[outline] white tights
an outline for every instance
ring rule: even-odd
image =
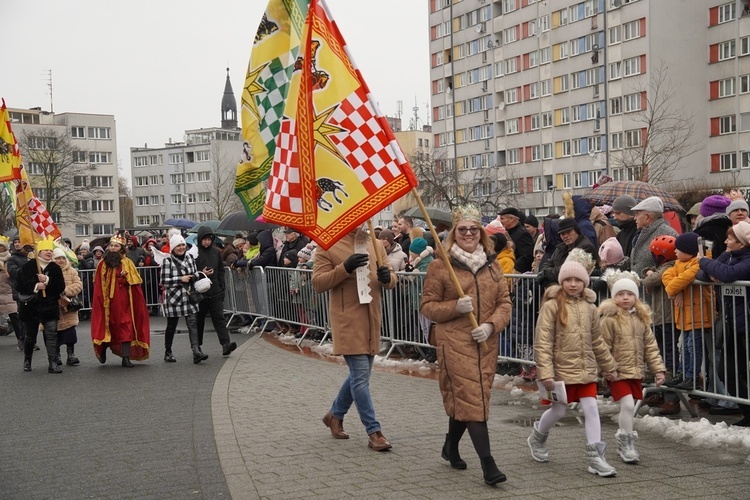
[[[580,399],[580,403],[585,419],[585,428],[587,444],[593,444],[601,441],[601,429],[596,399],[591,397],[584,397]],[[565,415],[567,408],[567,404],[557,403],[553,402],[550,408],[544,412],[539,422],[538,427],[539,432],[545,434]]]
[[[629,394],[620,399],[619,427],[623,432],[628,433],[633,432],[634,420],[634,413],[635,405],[633,396]]]

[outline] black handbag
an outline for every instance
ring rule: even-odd
[[[188,300],[190,304],[199,304],[204,298],[203,294],[197,291],[192,284],[187,290],[188,296]]]
[[[35,302],[37,298],[37,293],[25,294],[20,293],[18,294],[19,300],[19,302],[25,306],[28,306]]]
[[[82,302],[81,298],[77,297],[70,297],[68,298],[69,302],[67,303],[66,308],[68,312],[72,312],[80,310],[83,306],[83,302]]]

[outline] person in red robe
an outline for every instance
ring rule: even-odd
[[[100,363],[105,363],[107,347],[111,349],[114,354],[121,357],[123,367],[132,367],[131,359],[138,361],[148,359],[150,352],[150,334],[149,313],[141,286],[142,280],[133,262],[125,257],[126,240],[121,236],[115,235],[111,239],[104,257],[97,267],[94,277],[93,303],[91,318],[91,333],[95,354]]]

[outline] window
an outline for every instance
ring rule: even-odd
[[[506,156],[507,160],[507,164],[516,164],[520,163],[520,150],[516,148],[517,149],[513,149],[507,150]]]
[[[109,235],[114,234],[115,226],[114,224],[93,224],[93,235]]]
[[[550,62],[550,47],[547,47],[539,49],[539,64],[541,65],[546,64]]]
[[[569,19],[571,23],[578,21],[583,18],[584,14],[584,11],[578,8],[578,4],[570,7],[570,12]]]
[[[623,31],[623,39],[626,41],[631,40],[640,36],[640,20],[635,20],[628,23],[622,25]]]
[[[516,25],[512,27],[508,28],[503,31],[503,38],[504,44],[508,44],[516,41],[517,39],[517,32]]]
[[[551,79],[547,79],[540,82],[541,86],[541,95],[543,96],[547,96],[551,95]]]
[[[728,22],[733,21],[736,17],[736,4],[733,0],[732,2],[722,5],[718,7],[719,20],[719,24]]]
[[[542,128],[548,128],[552,126],[553,124],[552,118],[552,114],[551,110],[546,112],[542,112],[541,114],[542,120]]]
[[[540,161],[541,159],[541,146],[539,145],[535,145],[531,147],[531,161]]]
[[[200,192],[198,193],[197,194],[197,201],[202,203],[205,202],[209,202],[211,201],[211,197],[210,192]],[[482,155],[484,162],[484,157],[488,156],[486,155]]]
[[[135,157],[133,160],[133,166],[137,167],[146,166],[149,164],[147,162],[148,158],[146,157]]]
[[[31,175],[46,175],[44,174],[54,175],[54,171],[56,170],[56,164],[48,163],[32,162],[27,163],[27,173]]]
[[[76,200],[74,204],[74,211],[77,213],[87,212],[89,211],[89,207],[88,200]]]
[[[569,173],[565,173],[563,174],[562,175],[562,179],[563,189],[569,189],[571,188],[570,181],[570,175]]]
[[[195,181],[195,173],[193,172],[189,172],[185,174],[185,182],[188,183],[194,183]]]
[[[625,67],[624,72],[624,77],[640,74],[640,57],[632,57],[634,58],[627,59],[623,61]]]
[[[741,168],[745,169],[746,168],[750,168],[750,151],[746,151],[742,153],[742,161]]]
[[[152,185],[158,185],[159,183],[159,176],[155,175],[151,175],[153,176],[149,176],[149,183]]]
[[[575,104],[572,108],[572,120],[575,124],[575,122],[580,122],[581,120],[581,111],[582,107]]]
[[[553,60],[555,61],[567,58],[568,56],[568,44],[565,42],[553,45]]]
[[[572,155],[575,155],[574,156],[583,154],[582,149],[582,141],[584,141],[584,139],[577,138],[572,140]]]
[[[76,224],[75,228],[75,232],[76,236],[89,236],[89,226],[84,224]]]
[[[741,38],[741,43],[740,56],[745,56],[750,54],[750,36],[744,36],[746,37]]]
[[[625,96],[625,112],[630,112],[637,111],[641,110],[641,97],[640,93],[630,94]]]
[[[84,151],[73,151],[72,154],[73,162],[78,163],[86,163],[87,161],[88,156],[88,152]]]
[[[529,68],[537,67],[539,64],[539,55],[538,51],[533,51],[528,54],[528,64]]]
[[[91,187],[113,187],[112,180],[112,176],[91,176]]]
[[[140,197],[136,197],[136,206],[147,206],[150,204],[149,201],[149,197],[147,196],[138,196]]]
[[[622,149],[623,135],[622,131],[617,133],[615,133],[611,134],[610,139],[610,149],[614,150],[618,150]]]
[[[89,163],[110,163],[111,154],[108,152],[98,152],[92,151],[94,152],[89,152]]]
[[[609,29],[609,44],[611,45],[616,44],[621,42],[620,31],[620,26],[616,26],[614,27]]]
[[[163,204],[163,195],[161,195],[162,199],[161,204],[160,201],[160,196],[158,195],[151,195],[149,198],[149,204],[152,205],[158,205]]]
[[[518,70],[517,57],[511,57],[513,58],[506,59],[505,62],[505,74],[510,74],[518,72]]]
[[[640,145],[641,133],[640,129],[631,130],[625,131],[624,135],[625,143],[625,147],[629,148],[632,147],[636,147]]]
[[[737,157],[736,153],[732,152],[733,153],[724,153],[720,155],[720,170],[723,171],[733,170],[737,169]]]
[[[622,97],[616,97],[611,99],[610,100],[610,114],[613,115],[621,114],[622,112]]]
[[[182,153],[171,153],[173,154],[169,154],[169,164],[180,164],[184,163],[184,158]]]
[[[529,85],[529,100],[539,98],[539,84],[538,82],[534,82]]]
[[[206,182],[211,180],[210,173],[210,171],[205,171],[201,172],[197,172],[197,178],[198,182]]]
[[[610,64],[609,67],[609,79],[612,80],[620,79],[622,76],[622,62],[618,61]]]
[[[516,88],[512,88],[514,89],[510,89],[506,90],[505,97],[505,102],[506,104],[510,104],[517,103],[518,101],[518,89]]]
[[[598,152],[602,151],[602,136],[593,136],[588,138],[588,151]]]
[[[77,187],[83,187],[88,186],[88,182],[89,178],[88,176],[74,176],[74,186]],[[135,177],[136,185],[140,185],[142,184],[138,184],[138,180],[141,179],[145,179],[141,177]]]
[[[736,130],[736,115],[730,115],[719,118],[720,130],[719,132],[721,135],[726,134],[734,133]]]
[[[735,80],[733,77],[719,81],[719,98],[729,97],[730,96],[734,96],[736,92],[735,87]]]
[[[533,185],[533,192],[541,192],[542,190],[543,178],[540,176],[535,176],[532,181]]]
[[[88,139],[111,139],[110,132],[110,128],[106,127],[88,127]]]
[[[570,41],[570,50],[569,55],[572,57],[579,55],[581,51],[581,45],[579,41],[581,39],[575,39]]]
[[[564,107],[566,108],[562,108],[555,110],[556,116],[558,119],[556,125],[564,125],[569,124],[571,119],[570,116],[570,108]]]
[[[540,116],[539,114],[535,114],[530,116],[530,130],[538,130],[540,127]]]
[[[114,200],[91,200],[91,212],[109,212],[114,211]]]
[[[517,10],[517,0],[503,0],[503,14],[511,12]]]
[[[740,83],[740,94],[744,94],[750,92],[750,75],[743,75],[739,77]]]
[[[573,187],[575,188],[579,188],[583,186],[582,177],[582,173],[580,172],[574,172],[573,175]]]
[[[53,150],[57,148],[56,143],[56,137],[48,137],[32,136],[28,138],[28,148],[34,150]]]
[[[538,26],[539,32],[545,32],[550,30],[550,20],[549,15],[543,15],[545,16],[541,16],[538,20]]]
[[[518,118],[516,118],[512,119],[506,120],[505,125],[505,129],[506,135],[510,135],[519,133],[518,120]]]
[[[184,175],[182,174],[171,174],[170,177],[170,184],[184,184]]]
[[[563,157],[567,157],[571,155],[571,142],[568,140],[561,142],[562,155]]]
[[[542,159],[545,160],[551,160],[553,157],[553,147],[552,143],[546,143],[542,145]]]
[[[719,44],[719,60],[721,61],[734,58],[736,55],[736,40],[729,40]]]
[[[84,127],[80,126],[71,126],[71,137],[74,138],[85,138],[85,131]]]

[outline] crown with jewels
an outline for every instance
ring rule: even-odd
[[[452,221],[454,225],[461,220],[469,220],[477,222],[481,224],[482,220],[482,216],[480,211],[478,207],[474,205],[469,204],[462,207],[457,207],[453,210],[452,215]]]
[[[126,245],[126,241],[124,237],[116,234],[116,235],[112,236],[110,240],[110,243],[114,243],[118,244],[123,247],[127,246]]]

